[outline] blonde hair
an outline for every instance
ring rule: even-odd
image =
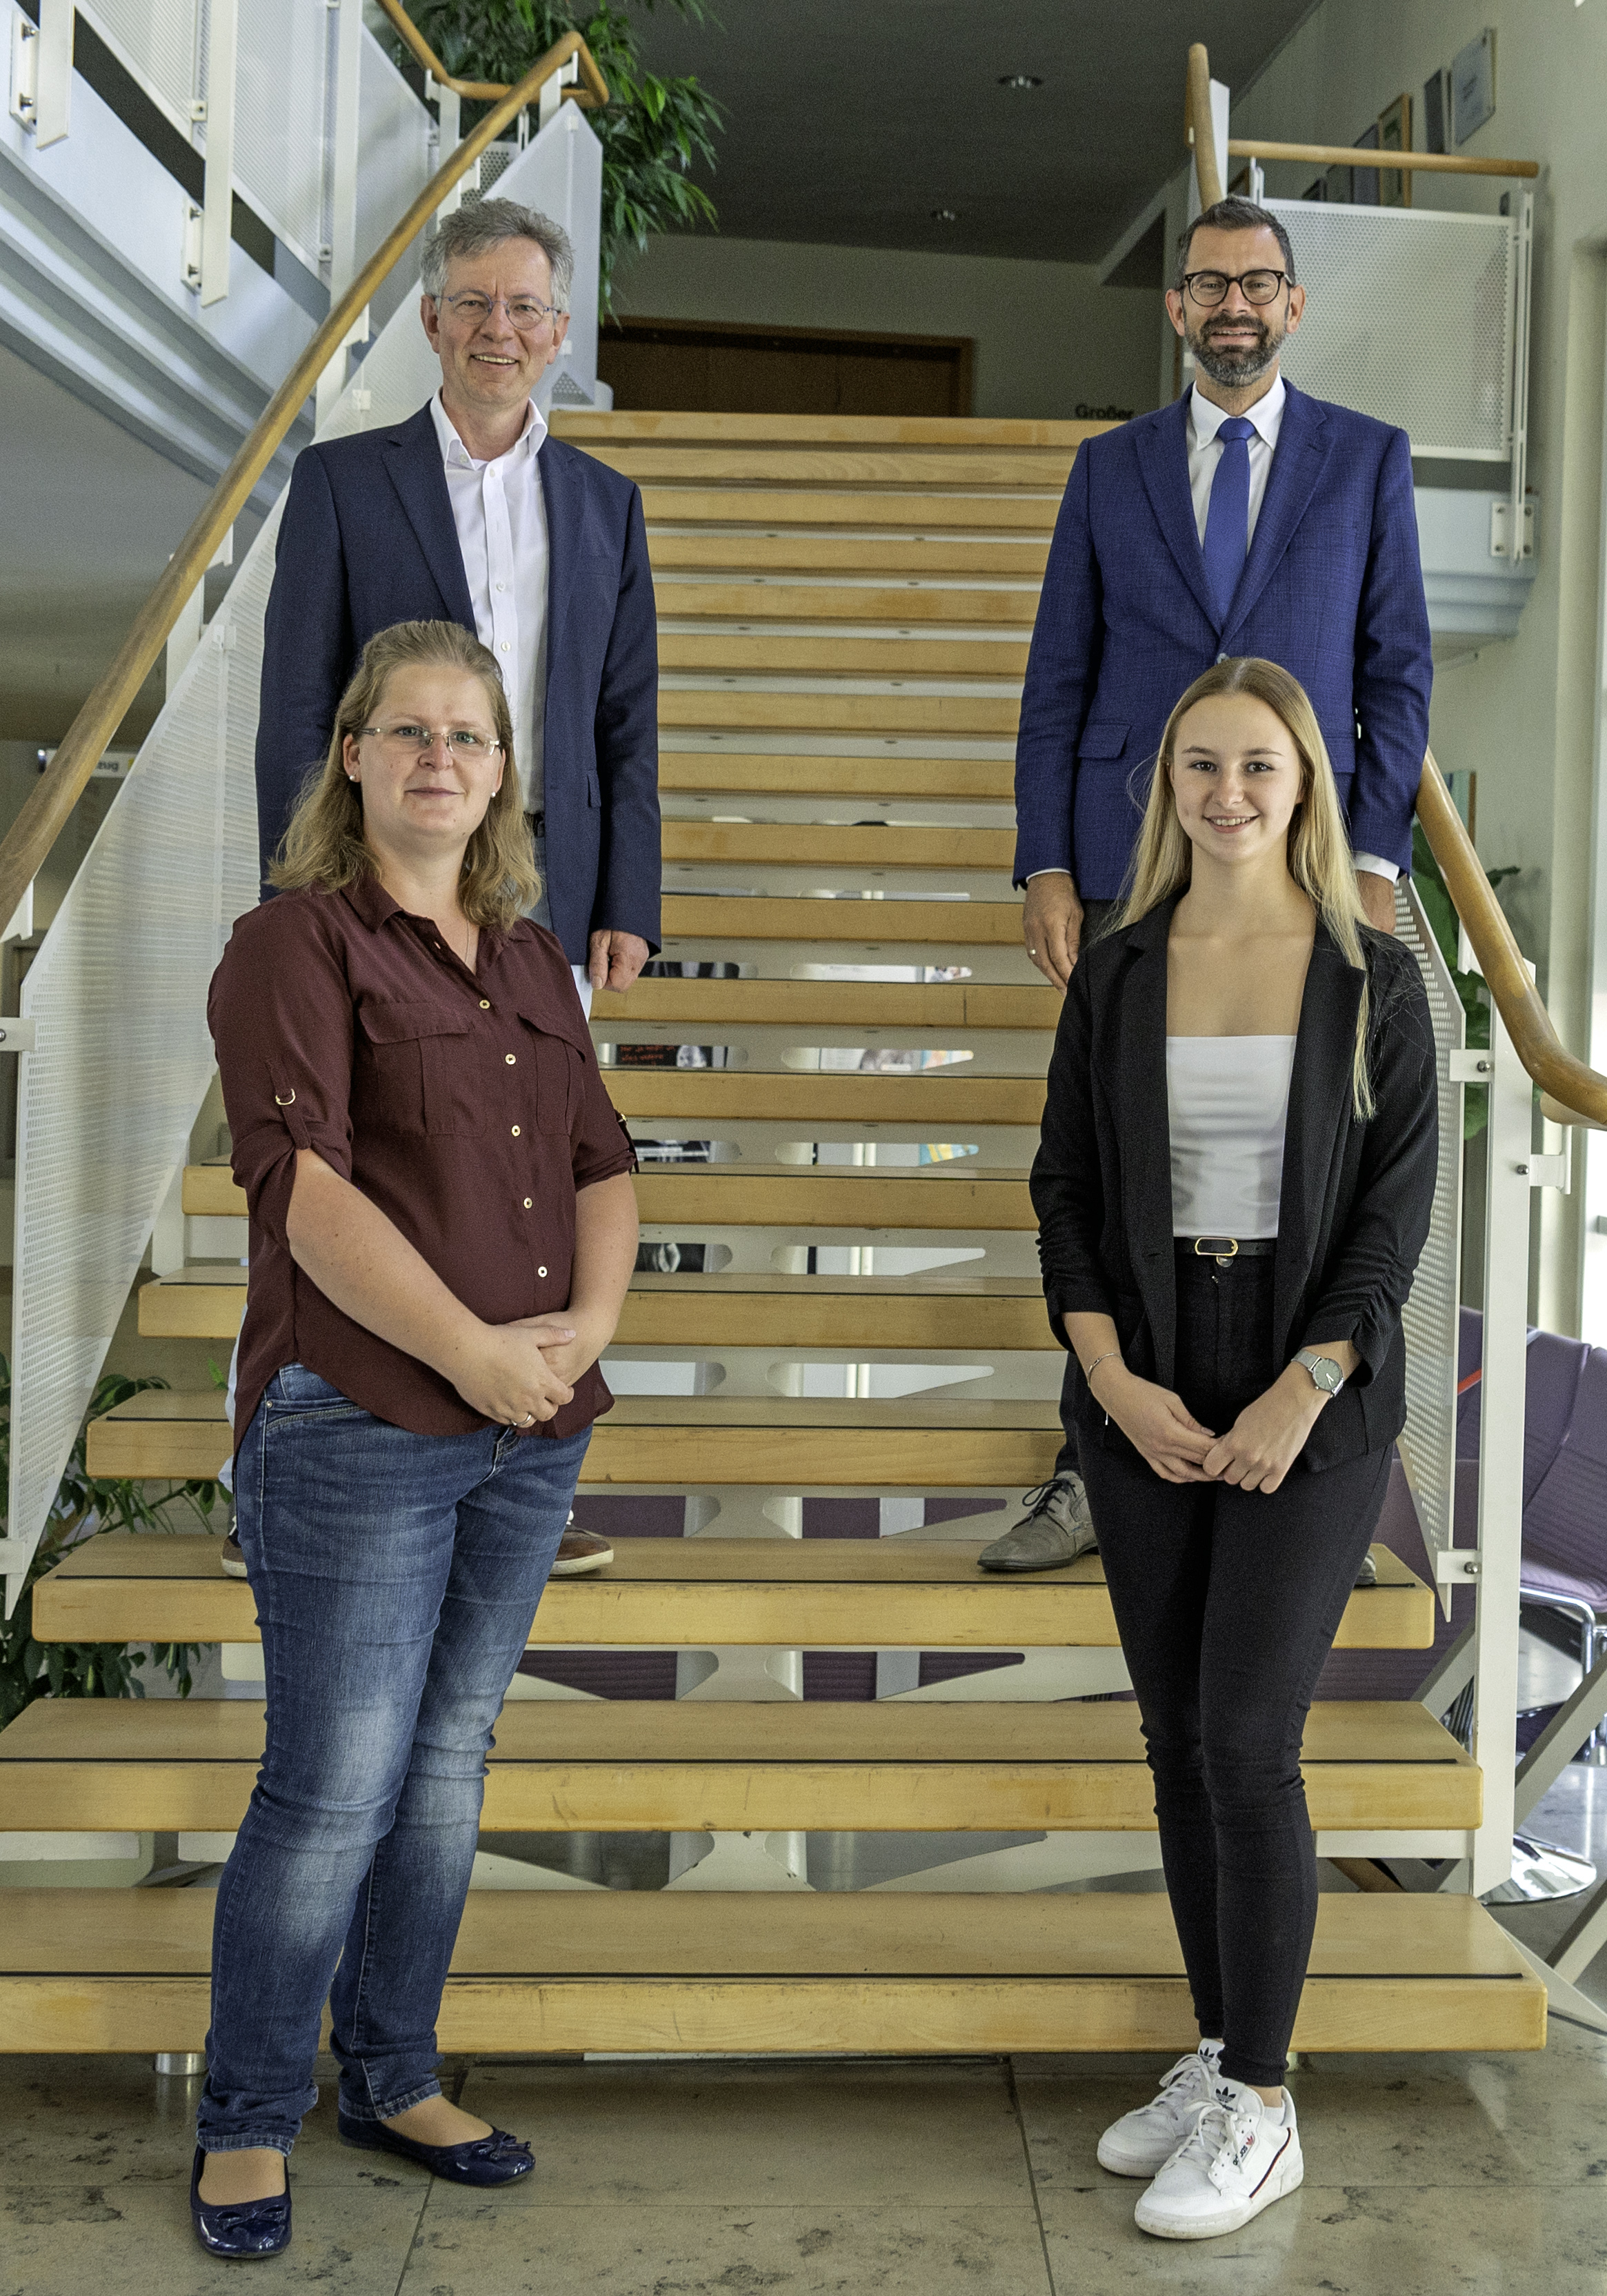
[[[476,925],[506,929],[538,898],[539,886],[515,767],[510,709],[495,657],[473,636],[455,622],[411,621],[395,625],[371,636],[338,706],[327,758],[308,775],[269,874],[271,883],[282,890],[339,890],[362,877],[377,873],[376,857],[365,839],[361,791],[344,769],[344,742],[370,724],[391,675],[406,667],[439,667],[463,670],[480,680],[504,757],[502,782],[466,847],[459,896],[464,915]]]
[[[1351,852],[1330,758],[1311,701],[1299,681],[1276,663],[1252,657],[1216,663],[1189,686],[1172,710],[1161,738],[1146,808],[1130,868],[1130,886],[1120,922],[1130,924],[1190,885],[1193,849],[1178,817],[1172,776],[1179,726],[1197,703],[1216,696],[1246,694],[1264,703],[1282,722],[1294,743],[1301,771],[1301,791],[1287,833],[1286,863],[1291,878],[1309,898],[1346,962],[1364,977],[1352,1065],[1352,1100],[1357,1119],[1370,1118],[1374,1107],[1366,1060],[1369,1007],[1366,965],[1361,933],[1367,922],[1357,890]]]

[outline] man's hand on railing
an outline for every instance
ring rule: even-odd
[[[1395,882],[1371,870],[1357,870],[1357,876],[1358,893],[1369,923],[1381,931],[1393,934],[1396,928],[1396,903]]]

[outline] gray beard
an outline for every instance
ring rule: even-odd
[[[1248,361],[1240,357],[1227,357],[1213,351],[1202,335],[1190,347],[1197,366],[1211,380],[1225,388],[1237,389],[1251,385],[1264,378],[1277,362],[1282,348],[1282,339],[1269,341],[1258,356]]]

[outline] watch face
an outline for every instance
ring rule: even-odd
[[[1315,1357],[1309,1359],[1308,1367],[1316,1384],[1324,1390],[1331,1394],[1338,1391],[1343,1383],[1343,1375],[1337,1363],[1327,1357]]]

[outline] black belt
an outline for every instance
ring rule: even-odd
[[[545,811],[535,811],[527,815],[534,839],[545,839]]]
[[[1270,1257],[1275,1253],[1277,1239],[1269,1237],[1241,1238],[1219,1234],[1209,1234],[1192,1237],[1181,1236],[1174,1239],[1177,1254],[1201,1259],[1214,1259],[1218,1266],[1226,1266],[1236,1259]]]

